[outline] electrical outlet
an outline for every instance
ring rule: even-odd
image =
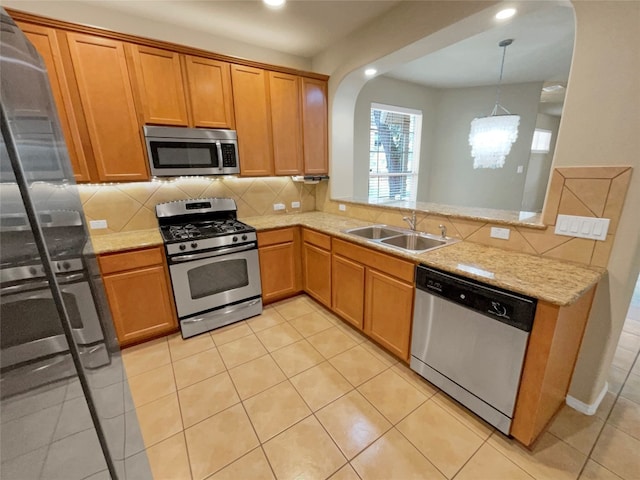
[[[339,211],[346,211],[346,205],[342,204],[339,204],[338,209],[339,207]]]
[[[506,228],[503,228],[491,227],[490,237],[507,240],[510,238],[510,229]]]
[[[276,203],[272,205],[274,206],[273,207],[274,211],[278,211],[285,210],[286,207],[285,204],[281,203]]]
[[[585,217],[568,215],[558,215],[556,222],[555,234],[560,235],[591,239],[605,241],[607,236],[610,219],[606,218]]]
[[[301,205],[299,201],[292,201],[291,204],[291,208],[300,208],[300,204]]]
[[[524,169],[525,168],[521,165],[517,166],[517,173],[519,174],[523,173]]]
[[[91,222],[90,220],[90,225],[91,229],[104,229],[108,228],[107,220],[92,220]]]

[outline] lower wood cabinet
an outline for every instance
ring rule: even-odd
[[[413,285],[405,282],[373,269],[367,269],[366,275],[365,310],[365,316],[364,331],[372,338],[399,357],[405,359],[409,359],[411,330],[413,314],[413,305],[414,289]]]
[[[303,271],[303,284],[305,292],[327,307],[331,308],[331,237],[327,235],[308,229],[303,229],[302,233],[303,239],[302,249]]]
[[[294,295],[301,291],[300,270],[300,235],[298,226],[281,229],[257,232],[258,242],[263,304],[268,303]]]
[[[139,342],[174,331],[178,328],[177,319],[164,254],[161,246],[152,248],[100,255],[99,262],[117,336],[121,346]]]
[[[358,328],[362,329],[366,334],[400,358],[408,361],[409,355],[413,308],[415,264],[410,262],[364,247],[334,238],[332,244],[333,289],[332,302],[333,311]]]

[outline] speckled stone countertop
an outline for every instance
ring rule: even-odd
[[[572,304],[603,277],[606,270],[534,255],[515,252],[469,242],[460,242],[420,254],[415,254],[384,246],[350,234],[343,233],[342,230],[369,225],[369,222],[317,212],[300,214],[251,217],[241,219],[259,230],[297,225],[308,227],[365,246],[383,251],[412,261],[477,280],[498,287],[531,296],[556,305],[563,306]]]
[[[141,230],[108,234],[91,237],[93,248],[95,254],[102,254],[133,249],[162,245],[163,241],[159,229],[155,229]]]
[[[255,227],[258,231],[300,225],[355,243],[382,251],[408,260],[481,281],[488,284],[537,298],[555,305],[564,306],[572,304],[603,277],[605,270],[539,256],[515,252],[469,242],[460,242],[420,254],[406,252],[342,232],[347,229],[370,225],[370,222],[318,212],[303,213],[240,218],[244,222]],[[162,239],[158,229],[152,229],[91,237],[96,254],[161,245]]]

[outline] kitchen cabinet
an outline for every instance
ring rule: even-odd
[[[302,115],[304,162],[304,173],[311,175],[326,175],[328,171],[328,139],[327,94],[327,82],[302,76],[301,82],[302,94]]]
[[[198,127],[235,129],[230,63],[189,55],[184,55],[193,126]]]
[[[71,60],[72,72],[66,72],[76,83],[91,143],[97,174],[97,180],[104,182],[131,181],[141,181],[150,179],[142,141],[142,133],[138,122],[123,42],[90,35],[68,32],[66,36]]]
[[[129,44],[127,49],[131,60],[133,82],[138,99],[139,109],[142,114],[142,124],[150,124],[186,126],[189,124],[185,91],[183,84],[180,54],[170,51],[138,45]]]
[[[79,182],[90,180],[90,175],[74,111],[71,102],[70,92],[64,72],[60,48],[55,29],[17,21],[17,24],[34,46],[42,58],[46,66],[51,88],[61,127],[74,173],[75,180]],[[45,102],[33,97],[31,93],[39,91],[39,88],[24,88],[21,92],[32,92],[24,97],[24,115],[31,116],[42,114],[48,116],[47,112],[40,112],[34,111],[34,105],[45,105]]]
[[[415,267],[413,263],[364,247],[334,238],[332,242],[333,280],[333,310],[343,318],[362,330],[370,337],[400,358],[408,361],[409,355],[413,308]]]
[[[269,303],[295,295],[301,291],[300,268],[300,232],[298,227],[257,232],[263,304]]]
[[[99,262],[117,336],[121,346],[139,342],[177,330],[178,326],[164,253],[161,246],[152,248],[100,255]]]
[[[302,233],[303,240],[302,247],[303,279],[303,284],[305,292],[327,307],[331,308],[331,237],[327,235],[309,229],[303,228]]]
[[[149,124],[217,128],[234,128],[234,122],[230,70],[228,63],[190,55],[183,55],[172,51],[140,45],[130,44],[128,50],[131,65],[134,72],[133,81],[141,114],[141,123]]]
[[[262,69],[233,64],[231,68],[231,72],[234,97],[234,107],[241,172],[242,176],[268,176],[274,173],[271,127],[268,100],[268,76]]]
[[[300,96],[300,80],[298,76],[275,72],[268,72],[270,99],[270,107],[272,130],[274,169],[275,175],[297,175],[303,173],[303,159]]]
[[[365,267],[358,263],[336,254],[332,255],[332,310],[361,331],[364,327],[364,306],[365,284]]]

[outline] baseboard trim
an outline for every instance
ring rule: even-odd
[[[571,396],[567,395],[566,400],[566,404],[570,407],[584,414],[589,415],[594,415],[608,390],[608,384],[606,381],[602,390],[599,394],[594,403],[590,404],[587,404]]]

